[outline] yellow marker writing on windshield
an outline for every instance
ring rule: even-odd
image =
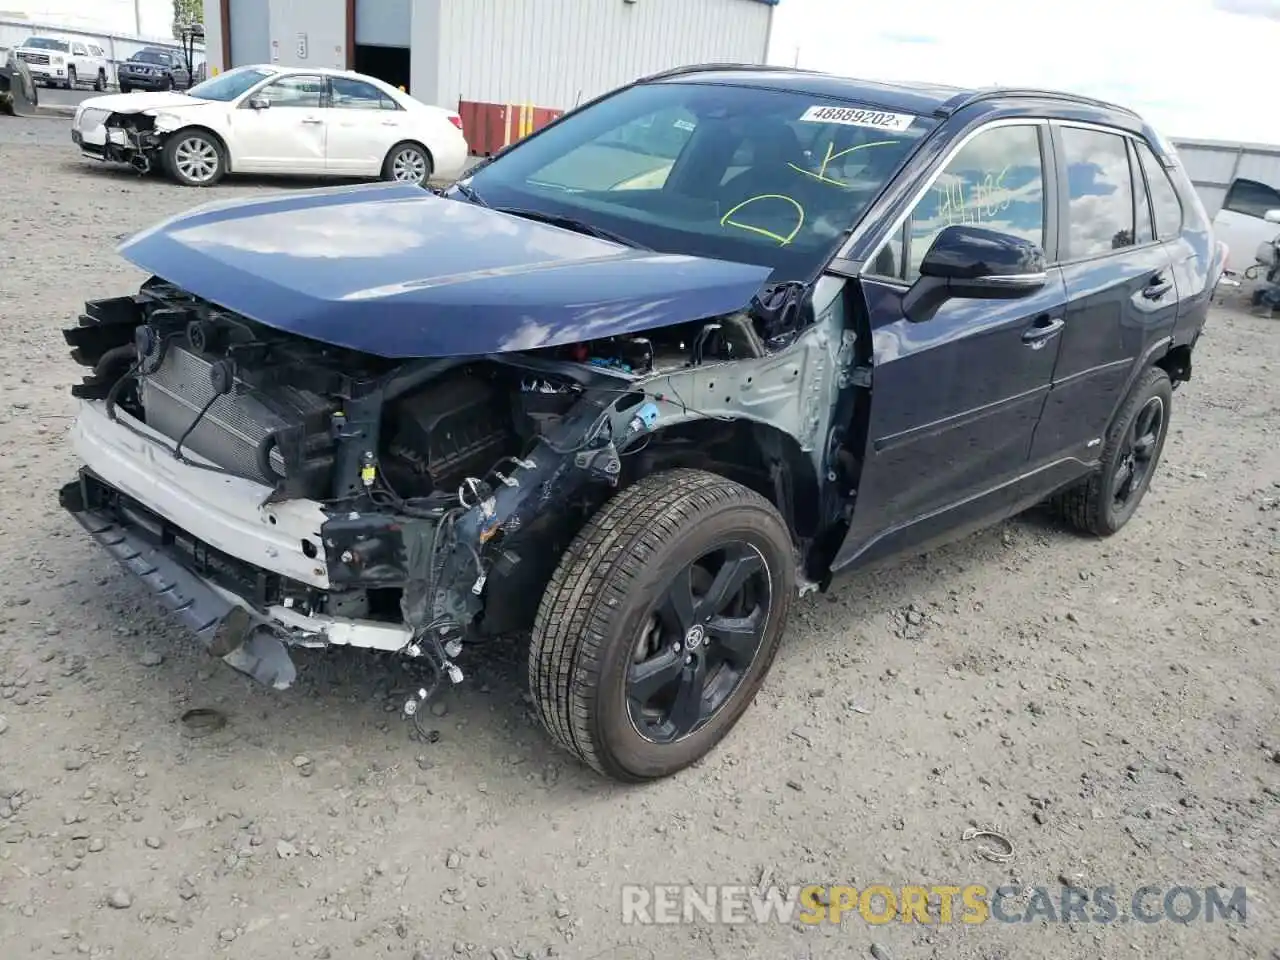
[[[860,150],[879,146],[894,145],[898,141],[875,141],[847,148],[838,153],[834,153],[834,143],[828,143],[825,157],[817,173],[803,168],[793,163],[787,163],[793,170],[822,182],[842,187],[849,185],[844,182],[827,176],[827,169],[832,162]]]
[[[788,245],[799,232],[805,222],[805,212],[803,207],[793,198],[783,195],[758,195],[741,202],[726,213],[720,222],[722,226],[730,226],[771,238],[781,245]],[[768,200],[778,200],[791,204],[799,217],[795,227],[789,235],[782,235],[754,225],[742,223],[731,219],[735,213],[752,204]]]

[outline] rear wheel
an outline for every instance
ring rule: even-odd
[[[560,745],[602,774],[629,783],[671,775],[706,755],[731,730],[754,697],[774,658],[785,626],[795,582],[795,563],[789,530],[773,505],[756,493],[723,477],[697,470],[681,469],[651,475],[615,496],[592,517],[565,554],[544,595],[535,622],[529,658],[530,689],[544,726]]]
[[[382,173],[383,179],[401,182],[413,183],[426,187],[433,171],[433,165],[430,157],[424,148],[417,144],[408,142],[395,145],[389,152],[385,160]]]
[[[166,167],[173,177],[183,185],[204,187],[211,186],[219,181],[226,172],[226,157],[222,144],[211,134],[201,129],[185,129],[170,135],[164,147],[164,159]]]
[[[77,72],[75,66],[69,66],[68,69],[66,87],[69,90],[73,89],[77,86],[78,82]]]
[[[1109,536],[1119,531],[1133,516],[1147,490],[1158,464],[1167,435],[1172,407],[1172,387],[1168,374],[1157,368],[1151,368],[1140,377],[1114,424],[1103,451],[1100,468],[1084,482],[1060,495],[1054,502],[1059,514],[1076,529],[1098,536]]]

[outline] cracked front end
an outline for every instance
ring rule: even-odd
[[[390,360],[260,325],[155,278],[134,296],[89,302],[77,325],[63,332],[77,362],[92,370],[73,390],[81,405],[71,436],[82,470],[62,491],[61,504],[215,655],[266,684],[284,688],[296,677],[289,648],[349,645],[424,657],[438,676],[460,678],[454,659],[470,637],[526,632],[552,572],[578,529],[618,486],[673,463],[701,462],[792,501],[824,464],[837,365],[843,362],[837,298],[818,324],[770,353],[745,314],[560,348],[471,357]]]

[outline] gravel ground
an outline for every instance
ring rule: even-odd
[[[112,253],[116,237],[207,199],[252,195],[280,184],[230,183],[208,194],[86,164],[58,149],[30,145],[0,120],[0,365],[7,379],[0,413],[0,915],[4,956],[350,958],[789,958],[1280,958],[1280,646],[1277,641],[1280,509],[1280,324],[1236,310],[1216,309],[1196,360],[1195,381],[1177,394],[1174,427],[1153,490],[1124,534],[1104,543],[1081,539],[1032,514],[923,557],[850,577],[799,605],[787,642],[755,706],[713,757],[680,777],[639,790],[608,786],[554,751],[532,720],[513,651],[488,650],[428,719],[439,740],[418,742],[396,712],[413,679],[396,661],[367,655],[305,656],[294,690],[267,692],[201,654],[56,506],[55,490],[75,469],[65,441],[75,369],[58,332],[86,298],[128,293],[144,278]],[[793,924],[636,926],[621,924],[621,883],[756,884],[763,877],[780,884],[1114,885],[1122,902],[1142,884],[1247,887],[1247,923],[870,925],[853,913],[842,926]],[[988,862],[961,834],[973,825],[1000,831],[1016,845],[1011,863]],[[195,738],[178,719],[194,706],[223,711],[226,728]]]

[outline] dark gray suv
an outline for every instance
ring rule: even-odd
[[[666,776],[705,755],[734,725],[766,677],[796,597],[875,560],[925,549],[1048,500],[1077,529],[1105,537],[1125,527],[1147,491],[1171,423],[1174,387],[1186,380],[1225,255],[1175,154],[1143,119],[1118,106],[1052,92],[882,84],[791,70],[710,66],[655,75],[582,106],[487,162],[439,197],[412,185],[334,188],[210,205],[157,225],[123,244],[123,256],[153,276],[136,295],[94,300],[66,337],[88,374],[73,438],[84,469],[62,492],[63,505],[216,655],[262,681],[286,687],[296,674],[290,648],[347,645],[394,652],[422,663],[427,678],[405,711],[416,717],[438,682],[459,682],[487,636],[526,644],[530,694],[551,737],[600,772],[627,781]]]

